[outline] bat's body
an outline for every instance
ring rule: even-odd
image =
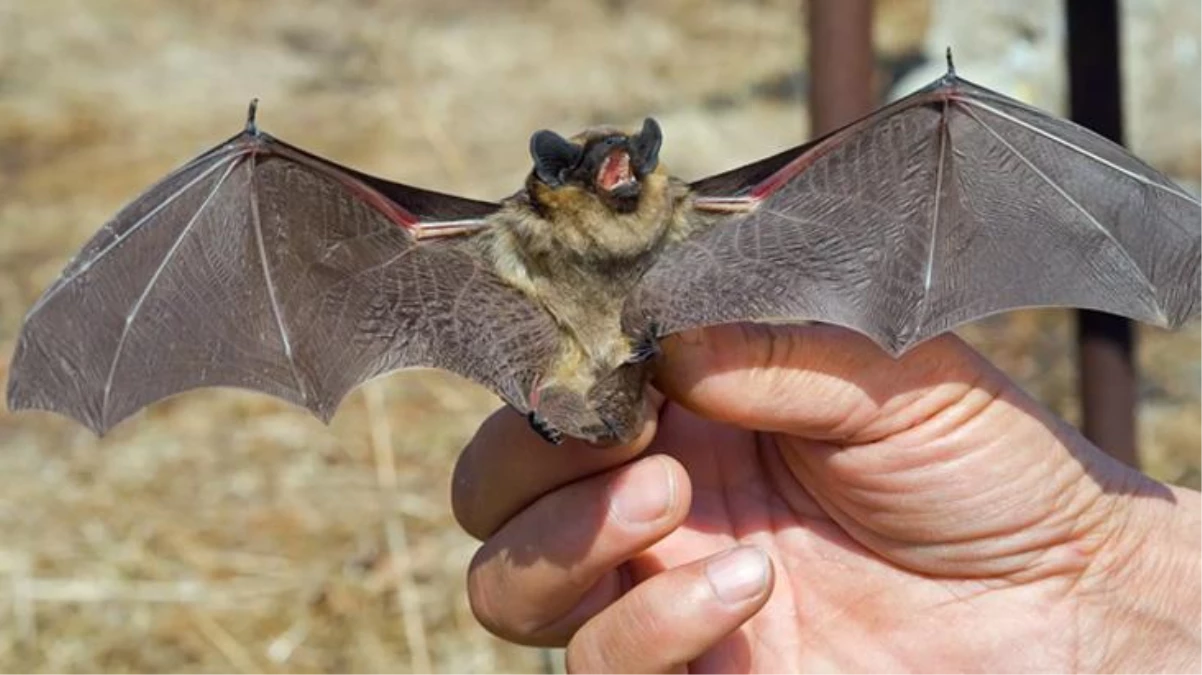
[[[653,156],[643,176],[628,170],[627,184],[639,186],[623,206],[606,202],[604,190],[567,183],[550,187],[533,173],[524,190],[504,201],[489,227],[474,237],[493,272],[545,308],[563,334],[556,356],[538,386],[540,408],[570,408],[582,421],[587,434],[598,439],[617,438],[639,424],[641,394],[646,381],[657,335],[628,335],[622,328],[622,313],[626,300],[665,247],[685,239],[696,223],[687,216],[692,204],[688,184],[667,175]],[[613,129],[594,129],[572,139],[587,148],[594,139],[623,138],[627,135]],[[607,155],[602,152],[597,163],[584,162],[584,184],[595,183]],[[557,431],[538,414],[531,419],[543,434],[553,438]],[[642,132],[655,137],[658,148],[659,128],[650,121]]]
[[[550,441],[565,433],[603,444],[626,440],[640,427],[643,394],[660,337],[690,328],[735,321],[826,321],[862,332],[894,355],[971,319],[1017,307],[1075,305],[1173,327],[1199,315],[1199,201],[1121,148],[1080,128],[949,74],[919,92],[814,142],[692,184],[670,176],[658,162],[662,133],[650,119],[637,134],[595,128],[569,140],[544,130],[530,139],[534,167],[523,189],[499,203],[480,202],[395,184],[332,163],[259,132],[251,115],[246,130],[174,172],[120,212],[84,249],[30,311],[15,354],[9,386],[9,406],[63,411],[100,433],[156,399],[199,386],[239,386],[272,393],[329,418],[346,392],[369,378],[406,366],[442,367],[487,385],[523,414]]]
[[[688,186],[658,170],[642,178],[642,188],[629,213],[616,213],[589,192],[569,185],[553,191],[532,180],[527,190],[503,201],[490,226],[474,236],[483,256],[496,274],[548,311],[561,333],[558,352],[538,384],[538,402],[542,407],[569,406],[595,413],[584,428],[598,438],[606,438],[637,424],[643,386],[647,378],[650,354],[638,355],[650,345],[638,344],[642,336],[628,336],[620,325],[624,302],[665,246],[684,238],[691,225],[684,215],[689,196]],[[540,418],[533,418],[537,428],[546,429]],[[554,429],[547,429],[544,434],[554,436]]]

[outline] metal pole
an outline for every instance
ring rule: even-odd
[[[808,6],[809,58],[809,102],[811,118],[811,136],[816,136],[835,129],[871,111],[875,105],[873,84],[874,70],[874,55],[872,43],[873,0],[809,0]]]
[[[1136,375],[1132,356],[1134,337],[1131,321],[1112,315],[1082,310],[1077,312],[1077,329],[1083,422],[1083,431],[1088,438],[1111,455],[1138,468],[1135,425]],[[1070,93],[1070,113],[1073,120],[1117,143],[1123,143],[1123,133],[1119,39],[1119,17],[1117,0],[1067,0],[1068,54]]]

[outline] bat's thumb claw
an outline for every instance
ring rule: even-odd
[[[256,97],[251,99],[248,105],[245,127],[245,133],[253,135],[257,135],[258,133],[256,118],[259,99]]]

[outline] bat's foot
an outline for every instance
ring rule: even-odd
[[[535,411],[530,411],[527,416],[528,421],[532,429],[542,438],[549,443],[556,445],[562,444],[564,437],[563,433],[554,427],[544,418]]]
[[[659,324],[652,322],[634,344],[631,355],[627,359],[625,363],[631,365],[645,363],[658,357],[662,352],[660,345]]]

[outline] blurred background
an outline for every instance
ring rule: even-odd
[[[527,137],[542,126],[569,133],[600,122],[634,127],[645,115],[656,115],[666,132],[662,160],[685,179],[708,175],[800,143],[807,137],[804,11],[799,0],[601,0],[562,2],[526,0],[293,1],[0,0],[0,380],[5,378],[21,317],[70,257],[119,207],[175,166],[240,129],[248,99],[260,97],[259,124],[273,134],[339,162],[395,180],[489,200],[516,190],[529,168]],[[376,381],[348,396],[330,428],[285,403],[241,391],[197,391],[155,405],[98,440],[81,426],[46,413],[0,414],[0,669],[7,671],[540,671],[555,668],[555,654],[506,645],[477,627],[465,600],[463,574],[476,544],[456,528],[449,507],[449,475],[458,450],[498,401],[485,390],[449,374],[413,370]],[[1058,113],[1065,111],[1064,24],[1057,1],[880,0],[876,6],[877,90],[882,98],[912,89],[943,73],[942,48],[952,45],[962,76]],[[1123,5],[1123,40],[1128,143],[1135,152],[1197,193],[1199,180],[1199,3],[1193,0],[1143,0]],[[1199,486],[1199,327],[1173,333],[1138,327],[1139,438],[1144,469],[1159,479]],[[1066,311],[1015,312],[976,323],[960,332],[1039,399],[1073,422],[1079,419],[1071,317]]]

